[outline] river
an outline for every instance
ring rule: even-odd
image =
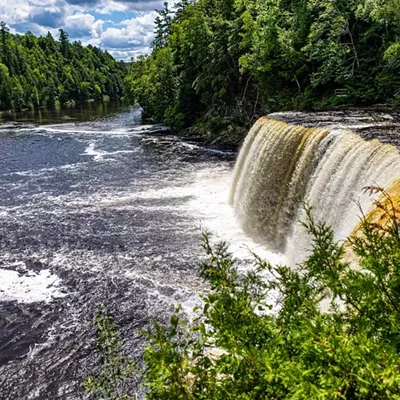
[[[245,236],[236,223],[227,200],[235,153],[208,148],[165,132],[162,127],[142,125],[139,110],[89,107],[49,112],[27,113],[3,118],[0,128],[0,399],[77,399],[84,396],[80,384],[97,360],[94,337],[93,318],[101,303],[118,323],[125,338],[125,349],[135,360],[140,359],[143,340],[132,331],[147,326],[154,315],[161,323],[167,320],[179,303],[189,317],[193,307],[199,303],[199,293],[207,288],[197,276],[196,267],[202,255],[198,245],[200,238],[199,227],[208,228],[216,234],[216,238],[231,241],[234,253],[245,263],[249,257],[248,244],[256,251],[262,249]]]
[[[148,326],[153,316],[165,324],[180,303],[184,317],[191,319],[193,307],[201,303],[200,294],[208,288],[197,276],[197,266],[203,256],[199,246],[201,227],[214,233],[214,240],[228,240],[240,266],[248,269],[252,250],[273,263],[302,261],[310,242],[309,237],[299,229],[299,195],[311,201],[317,217],[326,220],[334,227],[339,239],[345,239],[358,224],[358,203],[370,208],[374,200],[362,192],[365,186],[378,184],[386,187],[400,176],[400,153],[394,148],[369,139],[378,138],[381,142],[399,145],[400,118],[398,114],[364,112],[306,113],[284,113],[271,116],[277,120],[324,128],[319,130],[291,127],[276,121],[262,119],[251,129],[232,175],[236,153],[205,146],[169,133],[166,127],[142,124],[140,111],[115,105],[90,105],[61,110],[46,110],[3,116],[0,122],[0,400],[31,399],[78,399],[86,397],[80,385],[98,363],[93,318],[101,304],[114,317],[121,329],[126,352],[134,360],[140,362],[145,340],[134,331]],[[238,224],[237,218],[248,234],[275,248],[275,254],[245,234]],[[346,129],[351,129],[368,141],[350,133]]]

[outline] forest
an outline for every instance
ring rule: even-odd
[[[11,34],[5,22],[1,22],[0,27],[0,110],[21,110],[33,107],[45,106],[66,105],[78,102],[84,102],[92,99],[101,100],[109,98],[115,99],[121,97],[123,92],[123,80],[126,74],[126,63],[118,62],[107,52],[90,45],[85,47],[79,42],[70,43],[67,33],[60,28],[58,41],[49,33],[44,37],[36,37],[28,31],[25,35]]]
[[[194,126],[201,132],[233,134],[236,126],[246,128],[260,116],[272,111],[300,109],[324,109],[338,107],[384,105],[398,106],[400,101],[400,8],[397,0],[376,1],[370,0],[182,0],[173,10],[165,3],[156,20],[156,35],[150,55],[139,57],[132,67],[132,71],[126,80],[127,98],[141,105],[148,117],[158,122],[163,122],[179,130]]]

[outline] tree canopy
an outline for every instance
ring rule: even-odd
[[[126,80],[127,93],[130,99],[140,103],[149,117],[167,123],[178,129],[191,126],[196,122],[217,130],[233,124],[249,125],[260,115],[273,110],[324,108],[341,105],[370,105],[378,103],[400,104],[400,14],[397,0],[376,1],[372,0],[204,0],[193,1],[181,1],[173,11],[166,6],[158,14],[156,21],[156,37],[151,55],[138,58]]]
[[[123,80],[126,73],[126,65],[122,62],[118,62],[107,52],[90,45],[85,47],[79,42],[70,42],[67,33],[61,28],[58,42],[50,33],[44,37],[37,37],[28,31],[25,35],[11,34],[5,22],[0,22],[0,110],[17,110],[45,105],[50,106],[72,102],[82,102],[92,99],[101,99],[105,96],[112,98],[121,98],[123,91]]]

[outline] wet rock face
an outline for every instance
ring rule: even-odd
[[[395,145],[400,149],[400,112],[393,112],[350,110],[344,111],[314,112],[286,112],[269,114],[269,117],[288,123],[308,127],[317,127],[335,129],[343,129],[350,130],[357,133],[363,138],[368,140],[377,139],[383,143]]]

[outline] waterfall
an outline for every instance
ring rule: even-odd
[[[324,221],[333,227],[337,240],[345,240],[358,224],[361,213],[360,208],[366,213],[370,210],[375,198],[364,192],[362,188],[373,185],[388,188],[400,175],[400,153],[394,146],[381,144],[378,140],[367,141],[349,131],[295,126],[264,117],[257,121],[249,133],[241,149],[235,168],[229,201],[232,205],[244,231],[258,241],[265,243],[272,249],[286,254],[290,263],[300,262],[306,255],[306,251],[310,246],[310,239],[299,222],[303,217],[303,204],[307,201],[313,208],[313,214],[316,220]]]

